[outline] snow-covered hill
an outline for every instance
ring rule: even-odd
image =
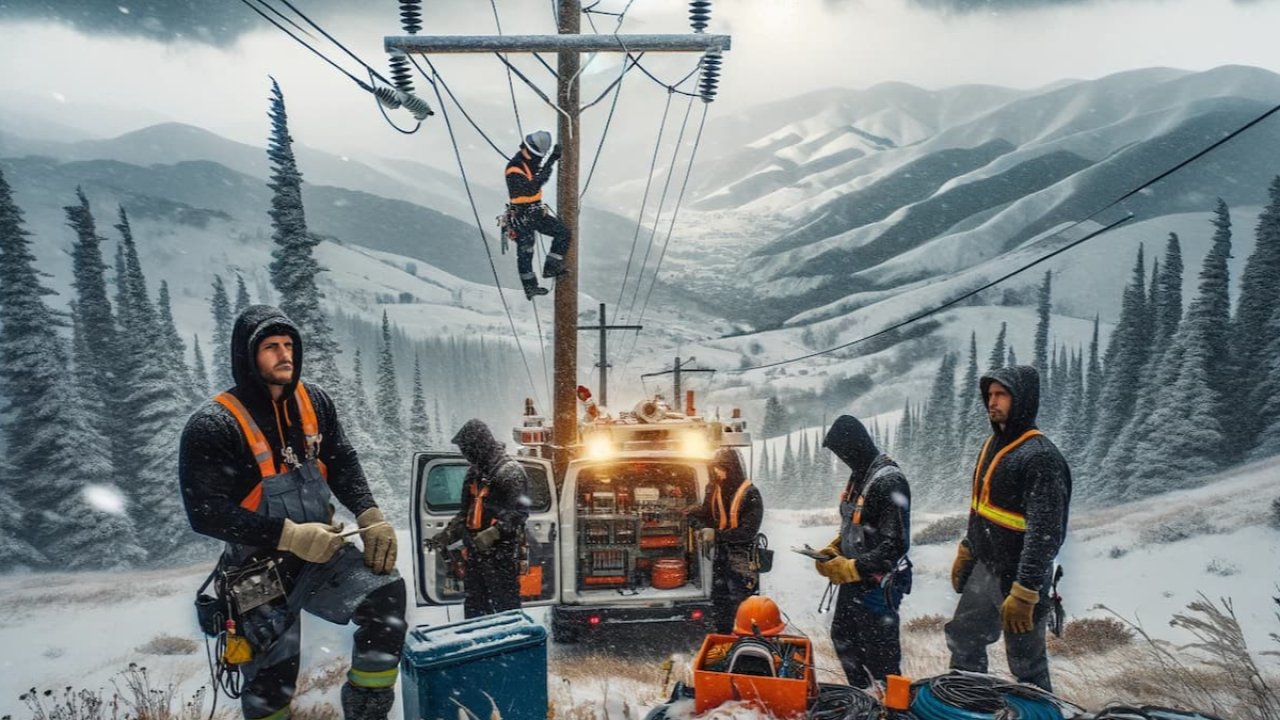
[[[1200,488],[1089,513],[1077,512],[1060,560],[1067,570],[1061,586],[1069,618],[1106,616],[1099,604],[1143,625],[1155,638],[1185,643],[1190,637],[1165,622],[1203,592],[1211,598],[1231,598],[1251,651],[1265,664],[1262,652],[1274,648],[1267,634],[1277,630],[1273,603],[1275,568],[1280,566],[1280,530],[1268,525],[1267,505],[1280,494],[1280,460],[1273,459],[1225,474]],[[113,692],[112,682],[131,662],[146,667],[155,689],[176,685],[175,700],[184,702],[208,681],[206,660],[190,602],[209,568],[195,567],[160,571],[0,576],[0,646],[16,650],[0,656],[0,713],[22,719],[31,715],[18,696],[31,688],[60,695],[65,687]],[[551,646],[549,685],[562,711],[569,702],[615,717],[623,717],[625,703],[633,716],[661,699],[661,659],[673,653],[687,662],[697,638],[654,638],[650,632],[646,644]],[[777,552],[774,571],[764,577],[761,589],[779,602],[794,629],[818,639],[820,680],[837,681],[826,669],[837,666],[824,639],[830,616],[816,611],[824,585],[807,560],[785,550],[795,544],[825,544],[835,531],[834,520],[805,511],[767,511],[764,528]],[[302,656],[304,683],[300,688],[299,707],[336,704],[338,683],[324,681],[325,676],[341,677],[350,646],[351,630],[305,617]],[[903,606],[904,620],[952,612],[956,599],[947,581],[954,546],[948,542],[914,546],[915,583]],[[1054,655],[1051,659],[1063,697],[1094,702],[1126,699],[1116,694],[1136,669],[1095,657]],[[946,671],[939,628],[926,625],[926,630],[908,633],[904,669],[918,677]],[[411,624],[440,624],[459,612],[417,607],[410,612]],[[158,650],[185,645],[191,654],[159,654]],[[410,573],[409,552],[401,552],[400,572]],[[403,548],[407,546],[406,522],[397,520]],[[934,518],[917,516],[913,524],[919,530]],[[532,616],[544,621],[545,610],[530,609]],[[1004,674],[1002,663],[995,662],[992,670]]]

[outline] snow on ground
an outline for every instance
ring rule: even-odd
[[[1280,457],[1227,472],[1203,487],[1100,510],[1075,509],[1070,537],[1060,559],[1067,569],[1061,587],[1069,617],[1104,616],[1103,604],[1126,618],[1140,620],[1152,636],[1185,643],[1189,638],[1166,622],[1202,592],[1212,599],[1231,598],[1252,652],[1274,649],[1266,634],[1278,631],[1273,602],[1280,559],[1280,531],[1267,525],[1270,502],[1280,494]],[[132,661],[148,668],[153,687],[177,686],[176,697],[184,701],[208,680],[204,649],[191,604],[207,566],[127,573],[15,574],[0,577],[0,646],[10,649],[0,659],[0,715],[31,717],[18,695],[31,688],[60,690],[65,687],[113,690],[112,682]],[[697,645],[697,637],[656,638],[648,631],[643,637],[623,636],[610,643],[550,647],[550,697],[562,711],[609,713],[608,717],[637,717],[663,697],[661,661],[675,654],[677,662],[671,680],[680,679]],[[825,544],[836,531],[834,513],[826,511],[767,511],[764,528],[776,553],[775,570],[762,578],[762,590],[777,600],[796,630],[814,637],[820,670],[836,667],[825,637],[830,618],[816,608],[825,586],[807,559],[787,551],[792,546]],[[956,602],[948,581],[953,543],[914,546],[915,582],[903,606],[904,621],[934,614],[949,616]],[[318,678],[327,673],[339,678],[349,654],[351,630],[309,618],[304,619],[303,675]],[[946,658],[939,631],[905,634],[905,670],[920,675],[944,671]],[[1053,657],[1066,687],[1088,694],[1088,683],[1128,669]],[[162,635],[201,643],[195,655],[155,655],[142,647]],[[313,682],[298,697],[299,708],[336,702],[338,685]],[[410,624],[438,624],[461,618],[460,609],[410,608]],[[410,553],[404,550],[398,563],[401,574],[411,574]],[[927,527],[933,516],[916,516],[913,526]],[[547,610],[533,607],[529,614],[543,622]],[[997,650],[992,671],[1005,671]],[[407,532],[400,532],[401,548],[409,547]],[[820,673],[819,680],[832,681],[837,677]]]

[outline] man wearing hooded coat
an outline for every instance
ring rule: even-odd
[[[823,440],[823,446],[831,450],[852,471],[840,499],[841,532],[822,552],[832,557],[828,561],[815,560],[816,571],[838,587],[830,635],[850,686],[867,688],[873,679],[883,682],[888,674],[900,674],[901,655],[899,606],[903,595],[910,591],[911,571],[907,557],[910,535],[910,487],[897,462],[879,451],[863,424],[850,415],[837,418]]]
[[[396,537],[374,500],[354,448],[347,441],[332,400],[322,388],[302,381],[303,340],[297,326],[277,308],[253,304],[242,311],[234,324],[230,352],[235,387],[198,407],[183,430],[179,448],[179,483],[192,529],[227,543],[218,567],[230,572],[261,560],[276,560],[286,597],[249,610],[238,620],[237,631],[250,642],[253,657],[243,664],[241,705],[245,718],[287,718],[299,671],[302,610],[335,624],[355,623],[351,666],[340,694],[346,720],[383,720],[391,708],[405,633],[406,584],[395,569]],[[364,552],[343,540],[332,520],[334,496],[358,519]],[[269,450],[256,457],[237,414],[255,425]],[[314,437],[305,433],[306,408],[310,407],[317,423]]]
[[[471,465],[463,482],[460,510],[443,531],[428,541],[435,547],[447,547],[460,540],[465,544],[465,589],[464,614],[467,619],[521,607],[519,588],[519,568],[530,501],[528,494],[528,478],[522,466],[507,455],[503,444],[495,439],[487,425],[476,418],[465,423],[451,440]]]
[[[687,514],[692,524],[698,528],[703,547],[714,547],[711,594],[713,623],[717,633],[728,634],[732,632],[738,605],[746,598],[759,591],[759,573],[755,561],[756,543],[764,511],[763,500],[758,488],[747,479],[739,454],[731,448],[720,448],[709,466],[710,478],[703,504]]]
[[[1054,444],[1035,427],[1039,396],[1039,373],[1031,366],[1013,366],[992,371],[980,378],[980,389],[994,432],[985,442],[976,462],[968,527],[950,572],[954,591],[962,594],[953,618],[944,628],[953,668],[979,672],[987,671],[987,647],[1003,634],[1010,671],[1020,681],[1052,691],[1045,643],[1047,620],[1053,606],[1049,596],[1054,559],[1065,537],[1072,484],[1069,466]]]

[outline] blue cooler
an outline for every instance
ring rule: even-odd
[[[546,630],[519,609],[439,626],[419,626],[407,633],[402,659],[402,699],[404,720],[457,720],[461,704],[472,716],[486,720],[493,716],[494,703],[502,720],[545,720],[548,706]]]

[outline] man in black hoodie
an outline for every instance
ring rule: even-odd
[[[731,448],[720,448],[709,465],[710,478],[703,504],[687,514],[692,525],[699,528],[699,537],[704,546],[714,548],[711,595],[713,623],[717,633],[728,634],[732,632],[738,605],[746,598],[757,593],[759,588],[759,574],[755,556],[756,543],[764,512],[763,500],[758,488],[747,478],[738,452]]]
[[[1033,366],[1013,366],[989,372],[980,379],[980,389],[994,431],[981,448],[975,468],[967,532],[958,549],[951,573],[953,589],[962,594],[953,618],[945,630],[953,668],[979,672],[987,671],[987,647],[1003,634],[1010,671],[1020,681],[1052,691],[1045,642],[1047,619],[1053,607],[1049,598],[1054,559],[1065,537],[1072,484],[1070,470],[1056,446],[1035,427],[1039,396],[1039,375]]]
[[[910,536],[910,487],[896,461],[879,451],[867,430],[855,417],[844,415],[837,418],[823,440],[823,446],[831,450],[852,472],[840,499],[841,532],[822,552],[831,559],[814,561],[817,572],[839,588],[830,634],[850,686],[868,688],[872,679],[883,682],[888,674],[901,674],[900,620],[898,611],[903,595],[911,591],[911,567],[907,558]]]
[[[515,609],[521,606],[519,591],[519,569],[530,502],[527,476],[522,466],[508,456],[502,443],[498,442],[484,423],[476,418],[467,421],[451,440],[471,465],[463,482],[460,510],[443,531],[427,541],[432,548],[442,549],[462,540],[465,553],[465,588],[464,615],[469,618]]]
[[[317,385],[301,382],[303,342],[298,328],[277,308],[252,304],[235,320],[230,351],[235,386],[195,410],[183,431],[179,451],[179,482],[189,520],[194,531],[226,542],[219,568],[235,577],[236,571],[270,561],[281,581],[282,597],[241,611],[235,632],[248,641],[253,656],[243,663],[242,708],[245,718],[287,718],[299,669],[301,610],[336,624],[356,623],[351,666],[340,694],[346,720],[384,720],[392,706],[405,631],[406,586],[394,567],[397,538],[373,499],[355,451],[347,441],[330,397]],[[345,542],[333,520],[332,495],[357,518],[364,551]]]

